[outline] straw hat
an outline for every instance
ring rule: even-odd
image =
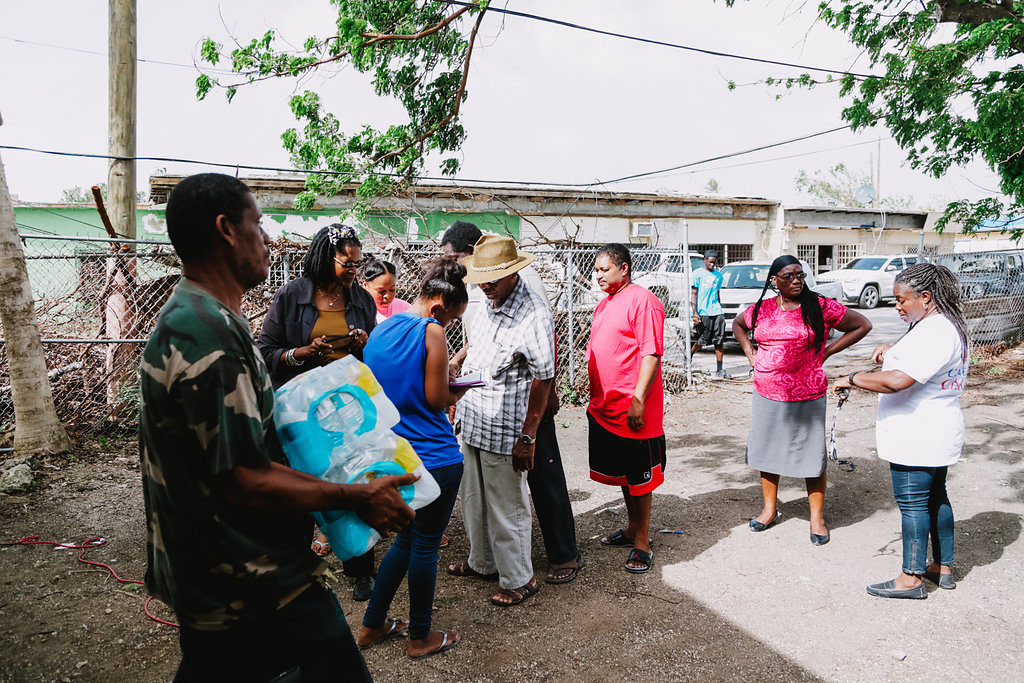
[[[459,263],[466,267],[467,271],[464,282],[468,284],[479,284],[500,279],[519,271],[536,259],[535,255],[518,251],[513,239],[505,236],[483,235],[474,246],[474,253],[459,260]]]

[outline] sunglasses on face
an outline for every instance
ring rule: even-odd
[[[338,257],[334,257],[335,262],[341,266],[346,269],[353,270],[357,269],[361,265],[361,261],[339,261]]]
[[[803,281],[807,278],[807,274],[803,272],[798,273],[792,273],[784,275],[776,275],[775,277],[781,280],[788,282],[792,282],[795,280]]]

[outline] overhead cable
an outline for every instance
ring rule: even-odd
[[[610,180],[600,180],[578,183],[560,183],[533,181],[503,180],[426,176],[414,176],[413,179],[453,183],[473,183],[489,185],[499,184],[553,187],[590,187],[622,182],[705,164],[711,162],[745,155],[760,151],[794,143],[848,129],[850,124],[740,151],[727,153],[658,170],[637,173]],[[303,169],[217,162],[191,159],[162,157],[128,157],[100,154],[78,153],[9,145],[0,145],[0,149],[37,153],[58,156],[112,160],[143,161],[191,164],[232,169],[241,169],[283,173],[314,174],[333,176],[357,176],[361,174],[337,171]],[[364,171],[362,174],[383,177],[404,177],[403,174],[369,171]]]
[[[524,18],[601,35],[659,46],[673,48],[713,56],[797,69],[845,76],[849,75],[861,79],[876,78],[876,76],[823,67],[819,67],[731,53],[679,44],[589,27],[566,21],[529,13],[489,6],[486,11]],[[476,3],[459,0],[446,0],[447,4],[466,7],[477,7]]]

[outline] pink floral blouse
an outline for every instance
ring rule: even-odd
[[[825,343],[817,352],[812,348],[813,332],[803,321],[800,308],[785,312],[778,307],[778,297],[762,302],[754,335],[758,347],[755,357],[753,381],[755,390],[763,397],[779,401],[798,401],[818,399],[826,393],[828,384],[823,368]],[[840,323],[846,314],[847,308],[836,300],[820,297],[826,333]],[[751,327],[754,306],[750,306],[743,313],[746,326]]]

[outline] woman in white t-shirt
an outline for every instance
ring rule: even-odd
[[[955,276],[946,267],[922,262],[908,267],[896,277],[894,288],[897,312],[911,327],[895,345],[882,345],[875,348],[872,359],[883,367],[877,372],[855,372],[833,384],[837,393],[852,387],[880,393],[875,437],[879,458],[889,461],[894,494],[902,515],[903,571],[896,579],[868,586],[867,592],[878,597],[924,599],[927,595],[922,577],[948,590],[956,587],[951,571],[953,560],[954,519],[945,484],[948,467],[958,462],[964,440],[964,423],[959,403],[967,373],[969,352],[966,322],[959,302],[960,286]],[[932,541],[933,563],[927,564],[928,536]]]

